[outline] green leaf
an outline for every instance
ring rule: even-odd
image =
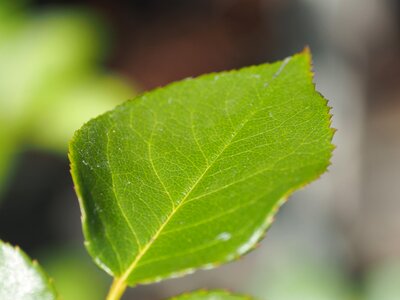
[[[0,299],[5,300],[47,300],[58,299],[54,288],[51,282],[37,263],[36,261],[32,261],[18,248],[2,242],[0,240]]]
[[[77,131],[70,145],[71,170],[80,202],[87,249],[99,266],[116,278],[114,290],[125,284],[147,283],[191,272],[197,268],[206,268],[235,259],[252,249],[263,236],[278,208],[292,192],[320,176],[327,168],[333,147],[331,143],[333,132],[330,126],[330,116],[326,101],[315,89],[312,79],[310,53],[305,51],[283,61],[245,68],[240,70],[207,75],[178,82],[142,95],[89,122]]]
[[[253,298],[251,298],[247,296],[237,295],[235,295],[225,291],[219,290],[210,291],[200,290],[201,291],[197,291],[190,293],[185,294],[175,297],[174,297],[169,300],[249,300]]]
[[[18,155],[25,147],[33,147],[65,153],[67,145],[73,134],[86,120],[108,110],[135,93],[119,76],[105,73],[97,64],[104,57],[107,41],[104,28],[94,15],[77,9],[72,10],[55,8],[35,10],[26,10],[25,0],[15,0],[13,1],[0,1],[0,149],[0,201],[13,169],[14,163],[18,161]]]
[[[61,86],[55,86],[51,89],[47,89],[41,99],[48,99],[47,104],[41,108],[40,117],[32,121],[31,126],[30,139],[31,143],[45,149],[53,149],[64,154],[67,148],[68,142],[71,138],[75,130],[82,126],[86,120],[90,119],[113,108],[115,105],[120,104],[122,99],[127,99],[135,93],[127,85],[123,83],[122,79],[116,76],[93,74],[86,77],[82,75],[77,78],[76,82],[62,83]]]

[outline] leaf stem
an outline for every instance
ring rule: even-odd
[[[115,278],[110,288],[108,295],[107,294],[106,300],[120,300],[127,287],[127,285],[124,281],[119,278]]]

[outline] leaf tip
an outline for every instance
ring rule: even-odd
[[[297,55],[302,56],[305,58],[308,68],[308,73],[312,81],[313,81],[315,75],[314,68],[312,53],[310,48],[307,44],[302,51],[297,54]]]
[[[301,52],[299,53],[302,54],[303,54],[311,58],[312,57],[311,53],[311,49],[310,49],[309,45],[305,45],[305,46]]]

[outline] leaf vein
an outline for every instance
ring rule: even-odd
[[[185,195],[181,200],[177,202],[179,204],[171,212],[167,217],[164,222],[147,243],[138,253],[134,258],[132,262],[128,267],[124,273],[116,280],[119,282],[125,282],[137,265],[141,259],[146,253],[151,246],[157,239],[163,230],[167,225],[172,218],[189,197],[213,165],[225,151],[235,138],[238,134],[250,120],[257,112],[257,108],[245,116],[244,120],[237,127],[231,135],[227,142],[224,144],[222,148],[216,155],[204,170],[198,178],[192,185]],[[283,68],[280,68],[272,77],[271,82],[277,77],[275,75],[282,72]]]
[[[135,241],[136,241],[138,248],[141,249],[141,246],[138,238],[136,233],[128,219],[122,207],[117,194],[115,187],[114,176],[113,174],[111,162],[109,154],[109,148],[110,140],[109,135],[110,131],[115,127],[112,123],[110,127],[110,128],[107,132],[106,137],[107,135],[106,150],[106,156],[111,176],[111,185],[113,194],[118,208],[123,218],[127,224]]]

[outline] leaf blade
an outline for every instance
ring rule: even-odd
[[[232,260],[250,250],[261,237],[282,201],[294,190],[313,180],[325,171],[332,151],[330,119],[326,102],[315,90],[310,73],[310,57],[306,52],[277,63],[246,68],[241,70],[203,76],[197,79],[181,81],[143,95],[90,122],[77,132],[70,148],[71,168],[83,212],[83,224],[89,252],[111,274],[130,284],[150,282],[192,271],[196,268]]]
[[[0,240],[0,299],[9,300],[17,299],[26,300],[50,300],[57,299],[57,295],[54,287],[49,278],[45,274],[39,265],[35,261],[31,261],[27,255],[18,248],[2,242]]]

